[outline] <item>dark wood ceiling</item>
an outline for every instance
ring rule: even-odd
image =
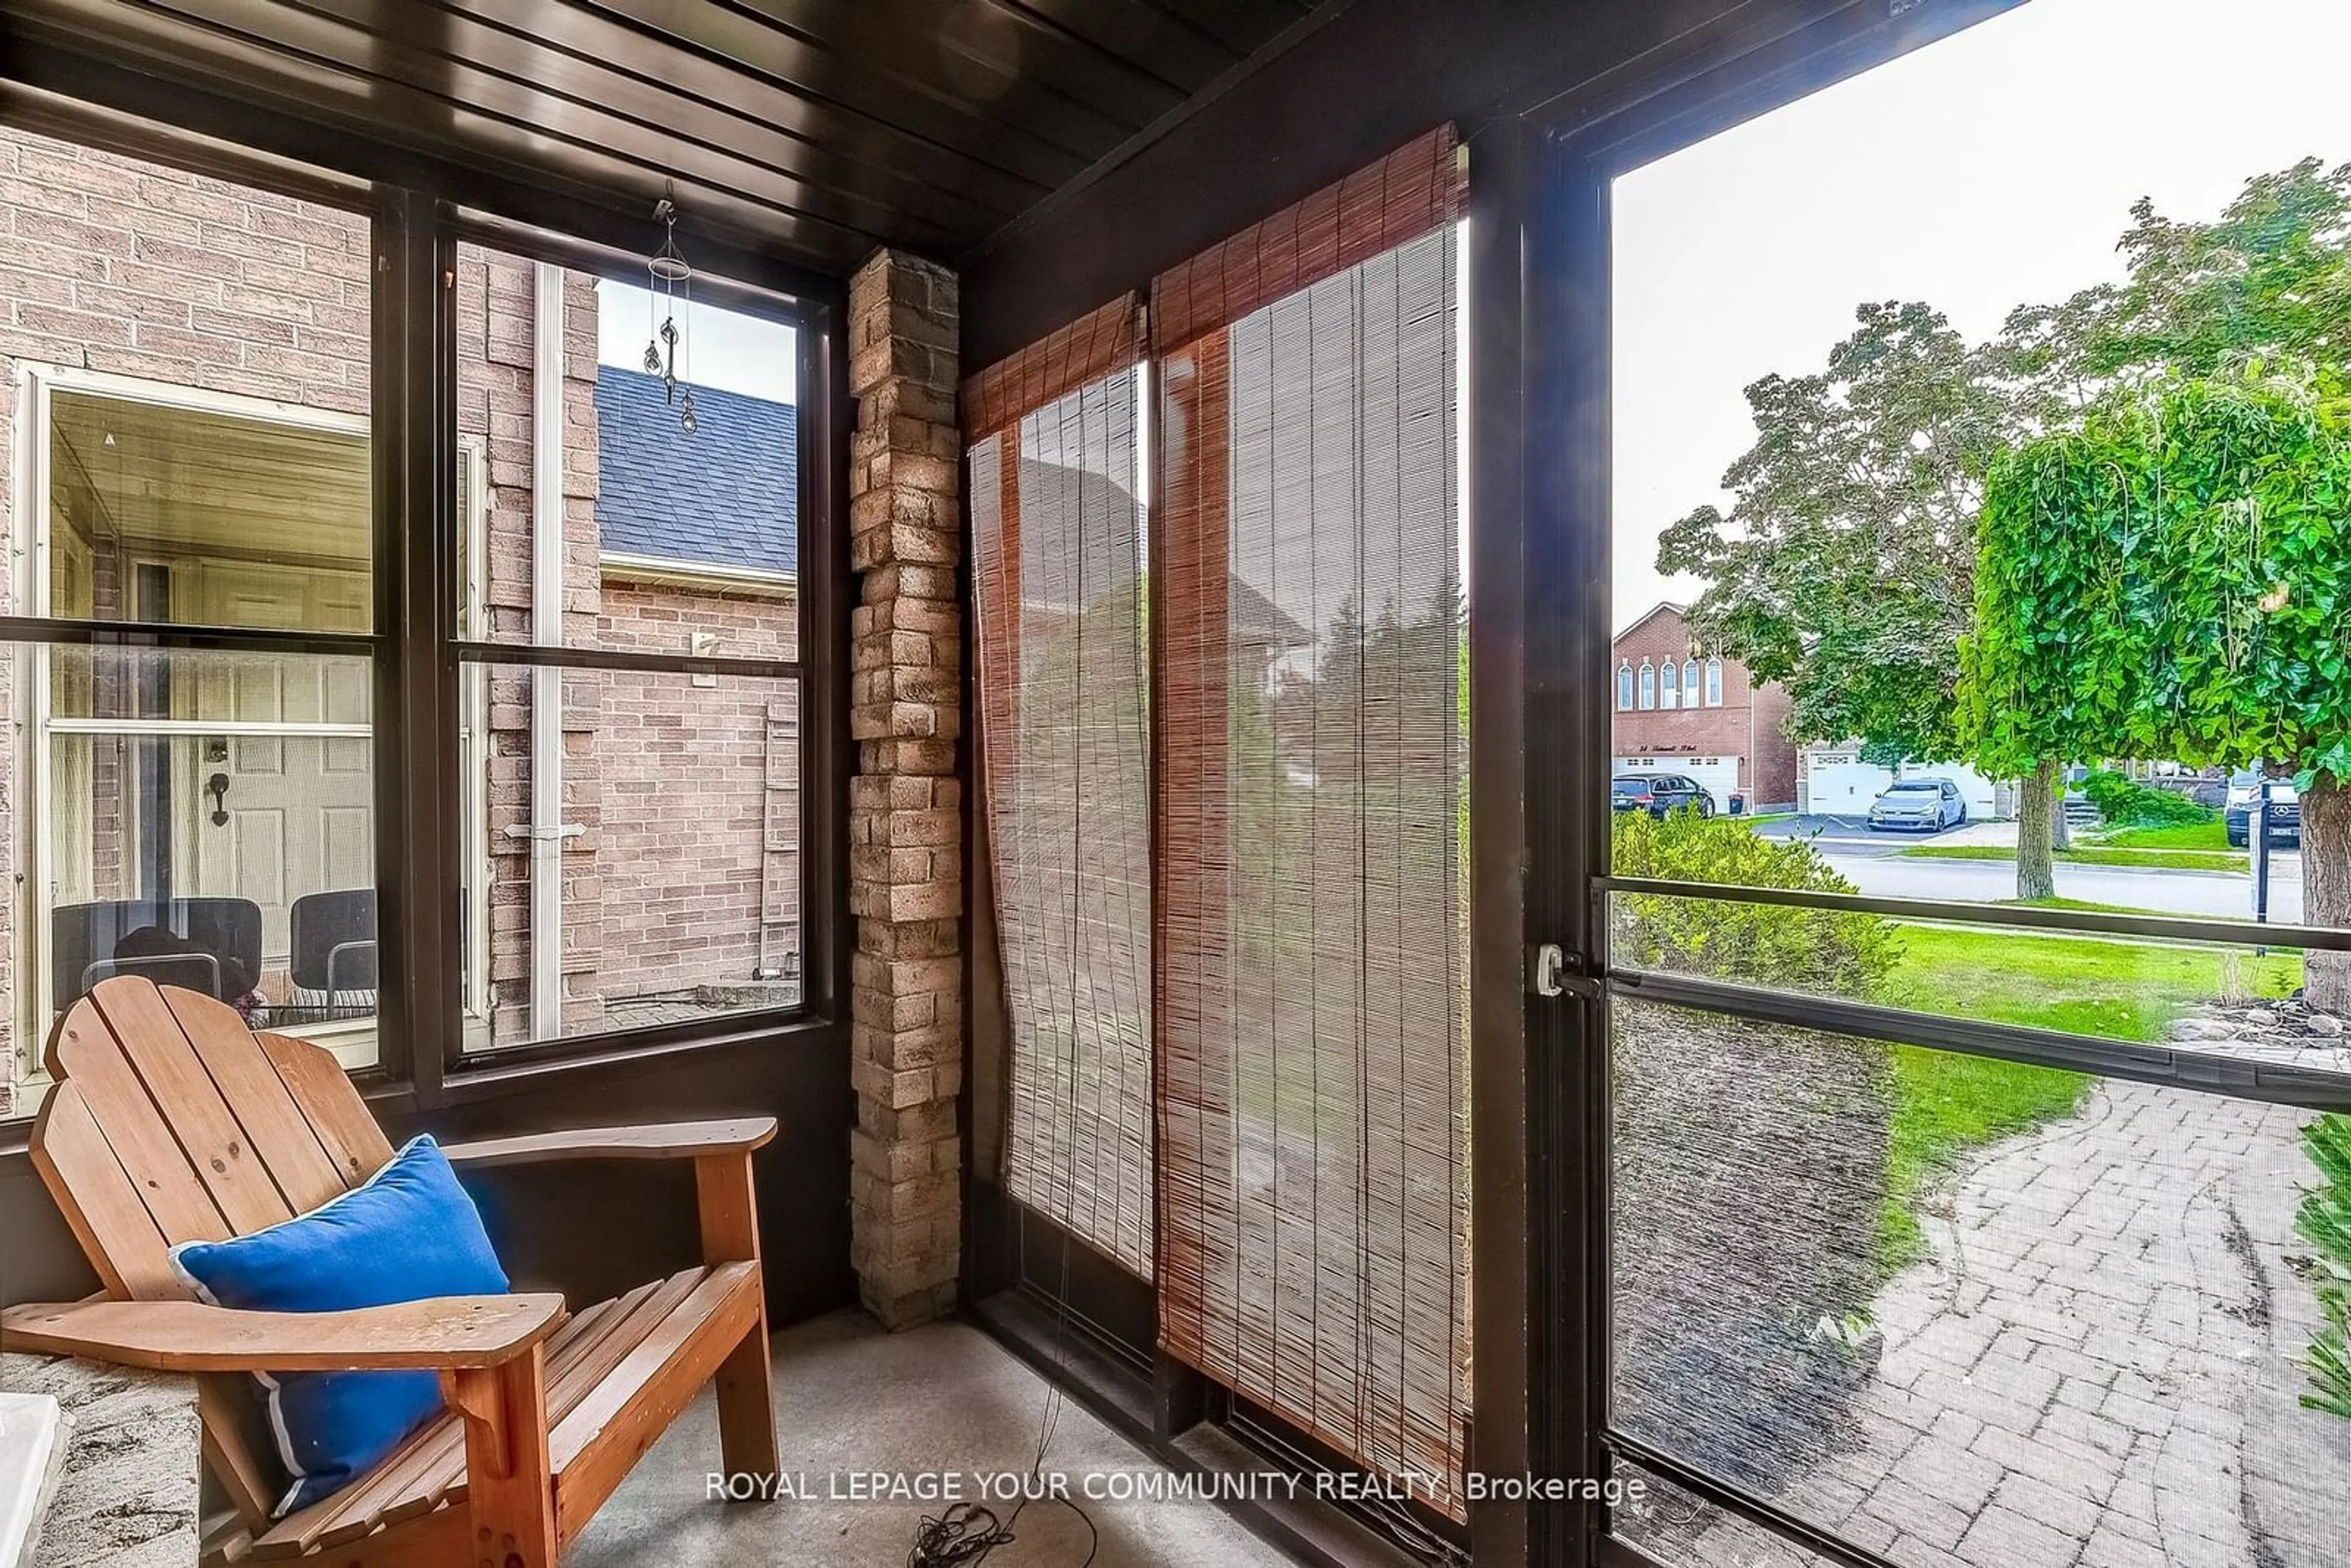
[[[348,147],[370,140],[512,183],[556,185],[572,197],[643,214],[672,181],[688,229],[836,277],[883,242],[955,262],[1047,195],[1145,142],[1257,53],[1280,49],[1348,0],[9,0],[0,32],[8,74],[70,88],[79,59],[150,88],[144,112],[175,119],[174,83],[341,131]]]

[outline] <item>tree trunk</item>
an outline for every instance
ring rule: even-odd
[[[2052,817],[2051,843],[2055,850],[2064,850],[2072,848],[2070,820],[2064,808],[2066,789],[2064,780],[2064,769],[2061,764],[2055,770],[2050,785],[2055,799],[2055,809]]]
[[[2302,849],[2304,924],[2324,927],[2351,927],[2351,786],[2321,773],[2302,798]],[[2351,1017],[2351,953],[2312,951],[2305,957],[2305,1000],[2312,1009]]]
[[[2018,807],[2017,899],[2027,903],[2054,897],[2053,856],[2055,821],[2059,814],[2058,781],[2062,765],[2053,760],[2041,763],[2032,775],[2022,783]]]

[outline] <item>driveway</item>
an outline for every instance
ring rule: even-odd
[[[1796,815],[1754,827],[1757,836],[1777,841],[1809,840],[1823,851],[1857,855],[1889,855],[1923,842],[1969,841],[1969,823],[1932,832],[1874,832],[1868,829],[1865,817],[1812,813]]]

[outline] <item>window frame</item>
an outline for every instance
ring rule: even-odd
[[[50,466],[55,397],[58,392],[120,404],[222,415],[261,424],[367,438],[365,417],[240,392],[177,385],[143,377],[21,358],[17,359],[13,497],[20,547],[14,569],[16,597],[33,619],[101,626],[144,619],[135,601],[128,617],[109,621],[53,615],[55,538]],[[16,704],[23,781],[16,800],[18,861],[26,881],[26,926],[4,959],[20,966],[13,1002],[19,1040],[40,1040],[55,1015],[48,960],[55,909],[56,846],[43,812],[55,803],[53,738],[71,734],[100,738],[258,735],[277,738],[363,738],[372,743],[374,726],[288,720],[256,730],[235,723],[172,717],[62,718],[50,712],[51,642],[26,642],[30,663]],[[359,1033],[360,1019],[285,1027],[283,1032],[324,1045],[353,1070],[364,1071],[370,1063],[348,1058],[342,1037]],[[45,1091],[54,1083],[37,1060],[19,1083]],[[365,1022],[368,1033],[378,1033],[371,1016]],[[140,558],[133,565],[161,564]]]
[[[1635,699],[1635,674],[1633,667],[1628,660],[1620,661],[1615,678],[1615,706],[1618,712],[1633,712]]]
[[[465,578],[457,465],[482,459],[456,432],[454,270],[457,245],[465,241],[600,276],[638,281],[643,255],[455,205],[433,191],[360,180],[203,134],[55,97],[26,94],[0,108],[0,126],[364,215],[374,257],[368,324],[372,614],[365,634],[0,615],[0,639],[42,651],[57,645],[367,657],[371,671],[376,883],[382,956],[375,1061],[350,1073],[379,1115],[400,1116],[500,1099],[561,1078],[625,1070],[650,1060],[748,1047],[768,1051],[836,1044],[845,1026],[848,992],[847,789],[854,755],[847,726],[849,574],[845,487],[850,406],[844,333],[845,286],[738,252],[725,253],[743,277],[696,274],[696,299],[778,319],[795,328],[799,548],[796,660],[781,661],[471,643],[454,612]],[[789,677],[799,690],[801,996],[788,1006],[465,1053],[464,822],[458,810],[462,666],[473,662]],[[37,1106],[0,1118],[0,1154],[24,1148]],[[156,383],[148,401],[239,399]],[[16,494],[34,470],[20,458],[34,421],[20,401]],[[71,378],[104,393],[109,373],[75,371]],[[31,833],[37,810],[20,810],[18,832]],[[293,423],[321,412],[293,408]]]
[[[1645,659],[1638,671],[1639,685],[1638,706],[1641,712],[1656,711],[1658,699],[1656,673],[1653,662]]]
[[[463,983],[449,986],[439,1032],[439,1077],[444,1087],[496,1081],[511,1069],[531,1073],[580,1062],[626,1061],[758,1038],[835,1029],[845,999],[846,862],[832,847],[846,839],[846,779],[851,758],[845,702],[846,518],[833,507],[840,493],[831,458],[846,439],[834,422],[842,414],[834,311],[777,289],[696,271],[694,301],[762,317],[794,328],[799,542],[794,659],[781,659],[496,642],[483,636],[452,636],[437,650],[455,673],[498,666],[789,680],[796,689],[799,711],[801,995],[797,1003],[690,1019],[467,1050],[467,1019]],[[642,282],[643,256],[576,237],[507,222],[482,212],[442,207],[434,230],[452,268],[461,245],[636,286]],[[435,346],[455,386],[457,325],[453,288],[442,290],[453,307],[434,310]],[[442,554],[460,567],[455,494],[438,509]],[[433,430],[437,442],[456,446],[456,399],[439,399]],[[441,602],[455,607],[463,580],[444,572]],[[454,493],[455,466],[441,467]]]
[[[50,615],[50,508],[47,480],[54,393],[59,391],[151,406],[229,413],[308,429],[372,432],[373,421],[241,392],[192,387],[26,357],[15,356],[10,499],[24,558],[5,570],[23,612],[0,615],[0,639],[30,655],[9,716],[22,723],[13,742],[26,764],[11,829],[28,881],[39,884],[48,863],[43,817],[52,791],[48,737],[57,733],[191,733],[175,720],[72,721],[66,732],[33,720],[37,701],[49,685],[50,651],[56,647],[366,658],[380,694],[391,638],[383,618],[387,534],[381,496],[371,485],[370,568],[376,599],[367,632],[348,632]],[[257,154],[247,155],[143,123],[131,127],[74,107],[14,101],[0,109],[0,126],[368,217],[372,245],[381,245],[381,222],[365,184]],[[45,885],[32,885],[25,905],[27,927],[4,957],[19,967],[14,1006],[20,1051],[32,1051],[30,1068],[13,1085],[32,1091],[0,1118],[0,1154],[22,1146],[53,1085],[35,1043],[46,1038],[56,1013],[48,1009],[49,912],[56,906]],[[385,832],[381,750],[375,749],[376,848],[380,883]],[[378,1017],[376,1061],[346,1068],[362,1083],[385,1075],[385,1030]],[[371,336],[369,369],[372,397],[381,396],[381,375]],[[307,732],[325,734],[340,727],[306,726]],[[371,467],[379,460],[371,434]]]

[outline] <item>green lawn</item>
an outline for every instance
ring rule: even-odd
[[[2130,828],[2100,836],[2096,841],[2101,847],[2136,849],[2228,851],[2226,824],[2217,814],[2210,821],[2174,826]]]
[[[1904,925],[1905,954],[1880,999],[1919,1011],[2150,1043],[2161,1040],[2181,1012],[2230,988],[2220,953],[2179,946],[1987,928]],[[1888,1276],[1919,1255],[1925,1246],[1916,1209],[1938,1179],[1972,1150],[2071,1113],[2089,1087],[2089,1078],[2071,1071],[1905,1046],[1894,1048],[1896,1102],[1890,1131],[1888,1193],[1881,1218],[1878,1261]],[[2263,997],[2284,997],[2302,982],[2298,956],[2245,955],[2236,960],[2235,988]],[[2073,901],[2049,901],[2053,907],[2103,908]]]
[[[2109,846],[2101,845],[2053,852],[2057,862],[2152,869],[2239,872],[2248,870],[2246,852],[2224,850],[2216,852],[2199,850]],[[2012,847],[1995,845],[1921,845],[1897,852],[1904,857],[2011,862],[2016,856]]]
[[[2026,901],[2008,900],[1999,902],[2024,907],[2126,915],[2145,915],[2159,913],[2138,907],[2057,896]]]

